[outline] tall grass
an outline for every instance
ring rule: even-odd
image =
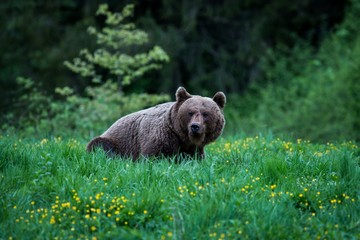
[[[332,144],[314,144],[307,141],[288,142],[270,137],[241,138],[235,137],[222,139],[206,148],[207,156],[203,161],[197,160],[186,161],[179,164],[173,163],[171,159],[143,159],[135,163],[126,159],[108,159],[101,150],[91,154],[84,152],[85,144],[72,139],[63,140],[59,138],[36,140],[25,139],[21,140],[11,136],[1,136],[0,141],[0,239],[7,239],[162,239],[329,239],[360,238],[359,228],[360,216],[359,193],[360,171],[359,167],[360,151],[359,146],[351,142]]]

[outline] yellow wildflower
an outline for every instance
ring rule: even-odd
[[[55,224],[56,222],[55,217],[53,215],[50,220],[50,224]]]

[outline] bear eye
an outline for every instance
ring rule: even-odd
[[[188,114],[191,118],[194,114],[194,112],[189,112]]]
[[[202,115],[206,120],[209,116],[209,114],[207,113],[202,113]]]

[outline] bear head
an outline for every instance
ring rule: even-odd
[[[176,102],[175,104],[172,122],[174,123],[175,130],[186,144],[202,147],[211,142],[215,141],[221,134],[225,124],[225,121],[223,111],[226,101],[226,97],[224,93],[218,92],[211,98],[194,95],[190,95],[183,87],[179,87],[176,93]]]

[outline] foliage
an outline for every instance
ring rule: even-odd
[[[108,159],[102,151],[90,154],[85,152],[85,143],[72,139],[19,139],[14,136],[0,136],[0,143],[0,215],[1,239],[17,238],[80,238],[173,239],[288,239],[328,238],[333,239],[355,239],[360,237],[358,225],[360,217],[358,184],[360,180],[359,155],[360,147],[352,142],[315,144],[299,139],[294,143],[268,137],[240,138],[235,136],[219,141],[207,147],[207,157],[201,162],[196,160],[175,164],[169,159],[143,159],[136,163],[125,159]]]
[[[65,65],[74,72],[84,77],[91,77],[93,82],[101,82],[104,70],[108,70],[110,74],[121,78],[120,84],[128,85],[133,80],[142,76],[151,69],[160,69],[163,62],[168,62],[169,58],[162,48],[158,46],[154,47],[146,53],[140,53],[132,55],[123,52],[135,45],[145,45],[148,41],[148,35],[143,31],[136,29],[134,23],[124,23],[125,20],[133,14],[134,5],[127,5],[122,11],[122,13],[113,13],[108,10],[108,5],[102,3],[97,11],[97,15],[106,15],[106,26],[100,32],[94,27],[89,27],[89,33],[96,36],[97,42],[100,46],[93,54],[87,49],[82,50],[80,54],[85,60],[76,57],[72,63],[66,60]]]
[[[208,2],[187,0],[183,1],[176,1],[161,0],[157,1],[139,1],[139,21],[152,35],[155,42],[162,45],[173,61],[165,67],[164,71],[158,73],[162,79],[172,79],[168,82],[158,81],[159,86],[164,90],[174,85],[185,85],[189,90],[198,91],[205,95],[220,90],[230,93],[240,94],[247,91],[250,84],[263,80],[263,74],[260,61],[266,49],[281,46],[293,47],[299,39],[311,41],[313,45],[317,45],[322,39],[328,35],[333,27],[343,19],[345,2],[330,2],[322,0],[288,1],[284,0],[268,1],[263,0],[251,1],[239,1],[227,0],[220,2],[212,1]]]
[[[18,77],[16,81],[19,87],[18,88],[20,95],[19,99],[12,106],[14,111],[4,116],[4,117],[9,124],[5,124],[1,126],[3,130],[9,130],[11,126],[28,128],[30,134],[34,132],[34,127],[38,125],[41,121],[49,119],[49,107],[51,103],[51,99],[43,93],[35,83],[35,82],[28,78]]]
[[[0,6],[0,27],[2,31],[0,38],[0,52],[2,53],[0,59],[0,94],[3,98],[0,102],[0,112],[2,116],[13,111],[13,100],[19,98],[22,86],[17,84],[15,79],[20,76],[26,76],[26,78],[34,79],[39,90],[54,96],[54,88],[69,85],[74,86],[72,73],[61,64],[64,60],[73,58],[80,49],[84,47],[92,48],[94,44],[83,29],[88,25],[95,24],[95,20],[92,15],[94,13],[85,9],[96,8],[98,3],[94,1],[83,2],[82,6],[83,10],[78,9],[78,4],[72,0],[45,2],[37,0],[16,0],[12,1],[1,1]],[[76,89],[83,89],[86,85],[81,81],[76,81]],[[0,123],[4,123],[4,118],[0,117]]]
[[[97,87],[88,87],[86,91],[87,95],[83,97],[75,94],[73,90],[67,87],[63,88],[57,88],[56,91],[64,100],[62,101],[54,99],[39,90],[31,79],[22,78],[18,78],[18,83],[21,84],[23,93],[16,103],[16,107],[23,109],[20,115],[14,115],[10,114],[5,116],[10,124],[4,124],[2,127],[3,132],[15,132],[20,136],[45,136],[49,135],[66,136],[75,136],[79,139],[89,139],[102,132],[116,120],[122,116],[138,110],[152,106],[159,103],[169,101],[169,96],[164,94],[130,94],[126,95],[117,93],[117,84],[109,81]]]
[[[56,134],[62,128],[66,128],[72,131],[76,131],[78,137],[85,137],[89,139],[101,133],[114,122],[122,116],[138,110],[153,106],[159,103],[169,101],[169,96],[164,94],[127,94],[129,95],[119,94],[117,91],[118,84],[108,81],[97,87],[88,87],[86,92],[87,96],[83,98],[72,93],[70,88],[57,89],[57,92],[65,96],[66,96],[66,104],[62,103],[52,105],[53,109],[58,112],[58,113],[50,125],[52,128],[51,133]]]
[[[360,4],[354,0],[353,7],[349,10],[345,20],[330,37],[322,42],[321,47],[317,50],[306,43],[302,43],[292,49],[284,48],[275,51],[270,49],[264,60],[263,67],[266,74],[266,84],[256,86],[258,92],[251,96],[252,105],[256,104],[255,110],[240,112],[237,116],[242,113],[245,117],[243,128],[261,130],[270,129],[276,134],[288,134],[302,138],[321,141],[347,139],[360,140],[360,120],[359,116],[360,108],[359,81],[360,57],[360,32],[358,27],[360,23],[358,16],[360,9]],[[243,105],[249,102],[245,97]]]
[[[138,83],[130,90],[136,92],[166,93],[173,92],[180,84],[188,87],[190,91],[207,90],[198,94],[206,94],[221,90],[231,93],[244,93],[252,82],[262,80],[262,74],[259,70],[259,61],[265,49],[280,45],[291,46],[295,44],[298,36],[302,39],[310,39],[313,45],[317,45],[335,25],[341,22],[347,1],[308,0],[294,1],[277,0],[273,2],[263,0],[251,1],[236,1],[228,0],[221,2],[159,0],[155,1],[143,0],[137,1],[133,20],[150,34],[152,42],[162,46],[173,60],[160,72],[154,72],[144,78],[138,79]],[[67,59],[72,59],[78,55],[79,49],[88,49],[94,58],[96,43],[84,31],[88,25],[101,27],[106,16],[102,14],[93,16],[99,4],[97,0],[80,1],[72,0],[46,2],[39,0],[15,0],[0,2],[0,27],[2,31],[0,38],[0,86],[1,99],[0,106],[0,113],[13,111],[11,107],[12,99],[18,97],[15,78],[22,75],[40,82],[43,91],[53,95],[56,87],[69,86],[81,94],[89,83],[80,76],[75,76],[60,63]],[[109,9],[120,12],[126,3],[117,1],[103,0],[109,4]]]
[[[140,53],[133,56],[122,54],[120,50],[134,44],[140,46],[148,41],[146,33],[136,29],[132,23],[122,24],[123,20],[131,15],[133,10],[133,5],[126,6],[121,14],[108,12],[107,5],[100,5],[98,13],[106,15],[106,25],[99,34],[93,27],[90,31],[97,36],[99,46],[111,46],[116,52],[107,51],[103,48],[97,49],[93,55],[87,50],[83,50],[82,53],[86,52],[86,60],[75,59],[73,64],[69,62],[65,63],[70,69],[83,76],[92,76],[97,85],[87,87],[84,96],[77,95],[70,87],[56,88],[55,92],[59,94],[63,101],[55,99],[38,89],[35,83],[30,79],[20,77],[17,82],[22,88],[22,92],[16,102],[20,110],[18,115],[10,114],[6,116],[8,124],[1,127],[8,131],[11,126],[21,130],[23,136],[37,134],[41,136],[45,134],[54,134],[64,136],[72,136],[76,131],[76,136],[90,138],[101,133],[108,126],[123,115],[170,100],[168,95],[162,94],[129,94],[125,95],[122,91],[118,91],[118,84],[128,84],[136,77],[142,76],[145,72],[161,67],[161,62],[169,61],[166,53],[159,47],[155,47],[147,53]],[[101,73],[95,72],[95,63],[115,74],[124,78],[119,83],[108,80],[100,85]]]

